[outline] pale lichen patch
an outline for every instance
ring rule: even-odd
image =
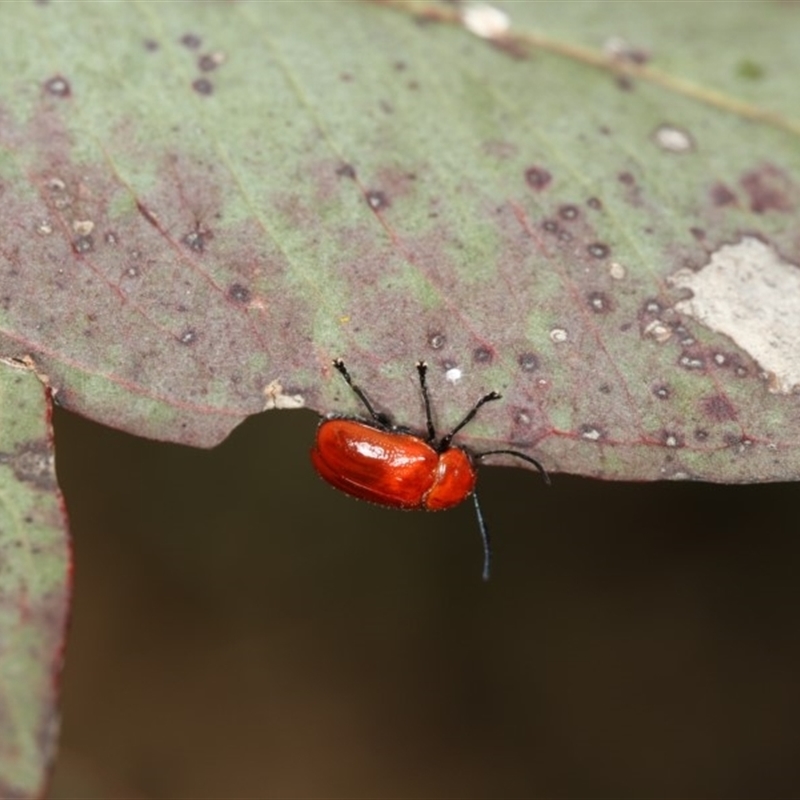
[[[287,410],[300,408],[305,405],[305,401],[302,395],[298,394],[292,395],[284,393],[284,388],[278,378],[267,385],[264,389],[265,401],[264,410],[279,409]]]
[[[755,360],[765,372],[770,392],[789,394],[800,384],[800,270],[797,265],[785,261],[769,246],[755,237],[743,237],[738,243],[721,247],[713,254],[709,263],[698,271],[682,269],[672,274],[668,280],[674,287],[691,290],[693,296],[674,305],[678,312],[692,317],[708,328],[729,337]]]

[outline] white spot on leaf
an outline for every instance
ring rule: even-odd
[[[477,36],[488,39],[493,39],[501,37],[509,31],[510,21],[508,15],[503,11],[487,4],[475,3],[466,6],[461,13],[461,19],[465,28]]]
[[[678,153],[683,153],[693,149],[693,141],[691,136],[687,131],[671,125],[662,125],[654,131],[653,138],[657,145],[662,149],[669,152]]]
[[[609,273],[612,278],[616,280],[623,280],[626,275],[626,271],[624,266],[618,262],[611,262],[609,269]]]

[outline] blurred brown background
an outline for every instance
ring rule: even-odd
[[[76,558],[75,603],[64,678],[62,749],[50,797],[383,797],[783,797],[800,795],[800,552],[795,485],[732,487],[673,483],[642,485],[603,483],[556,475],[550,491],[533,472],[484,468],[480,494],[495,546],[494,576],[487,586],[480,581],[481,549],[471,503],[443,514],[403,513],[371,506],[340,495],[315,477],[307,457],[318,419],[308,412],[268,413],[248,421],[215,451],[202,451],[139,440],[59,411],[56,415],[58,471],[70,511]]]

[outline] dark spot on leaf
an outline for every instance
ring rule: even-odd
[[[634,88],[634,84],[630,77],[626,75],[621,75],[617,77],[615,82],[618,88],[624,91],[630,91]]]
[[[336,169],[336,175],[347,178],[352,179],[356,179],[356,170],[352,165],[348,163],[344,163]]]
[[[514,410],[513,420],[516,425],[528,427],[532,424],[532,417],[529,409],[525,408],[519,408]]]
[[[664,429],[661,433],[661,440],[663,445],[667,447],[676,448],[685,446],[685,440],[680,434]]]
[[[715,206],[722,207],[737,204],[737,199],[735,193],[722,183],[716,183],[711,190],[711,200]]]
[[[786,212],[793,210],[795,204],[793,196],[796,192],[791,180],[785,172],[772,165],[765,165],[757,169],[745,174],[740,181],[750,200],[750,208],[755,213],[764,213],[770,211]]]
[[[587,246],[587,251],[593,258],[600,259],[608,257],[610,250],[608,246],[602,243],[596,242]]]
[[[736,414],[734,408],[728,399],[721,395],[713,395],[702,400],[702,407],[705,414],[717,422],[722,422],[736,419]]]
[[[407,87],[410,90],[414,91],[418,90],[420,85],[418,81],[416,80],[412,80],[408,82]]]
[[[612,387],[608,384],[603,384],[598,387],[598,391],[599,391],[603,394],[609,395],[612,391]]]
[[[157,228],[160,226],[156,217],[141,201],[137,200],[136,205],[138,211],[145,219],[148,223]]]
[[[82,254],[93,251],[94,247],[94,241],[92,235],[86,234],[88,235],[77,236],[72,243],[73,250],[77,253]]]
[[[44,87],[46,92],[51,95],[56,97],[65,98],[71,96],[71,88],[69,83],[65,78],[60,75],[56,75],[45,82]]]
[[[190,49],[197,49],[201,46],[202,42],[200,37],[196,35],[191,33],[187,33],[181,37],[180,42],[186,47]]]
[[[546,231],[550,233],[557,233],[560,229],[558,222],[550,219],[545,219],[542,224],[542,228]]]
[[[704,229],[697,227],[691,227],[690,231],[692,235],[696,240],[701,241],[705,239],[706,233]]]
[[[626,171],[618,174],[618,180],[625,185],[632,186],[636,184],[635,178],[632,173]]]
[[[378,190],[371,190],[366,192],[366,201],[373,210],[382,210],[389,207],[390,202],[385,193]]]
[[[644,303],[642,309],[642,314],[655,315],[660,313],[663,309],[660,301],[654,298],[648,298]]]
[[[347,83],[352,82],[354,78],[352,74],[348,72],[344,72],[340,74],[340,80]]]
[[[517,361],[521,369],[526,372],[535,372],[539,367],[539,359],[535,353],[530,352],[526,352],[519,355]]]
[[[198,93],[202,95],[209,95],[213,93],[213,85],[211,81],[205,78],[198,78],[193,81],[192,84],[193,89]]]
[[[663,384],[660,384],[653,387],[652,390],[653,393],[658,399],[665,400],[669,399],[671,395],[671,391],[669,387]]]
[[[736,64],[736,72],[739,77],[748,80],[757,80],[763,78],[765,72],[763,66],[749,59],[745,59]]]
[[[492,350],[487,347],[478,347],[473,352],[473,360],[477,363],[490,363],[493,359],[494,355]]]
[[[234,302],[243,304],[249,302],[251,294],[248,288],[238,283],[232,283],[228,290],[228,297]]]
[[[707,430],[700,428],[696,428],[694,431],[694,436],[696,440],[701,441],[706,441],[709,437],[709,433]]]
[[[443,348],[446,342],[446,337],[443,333],[437,332],[433,332],[428,335],[428,343],[430,347],[437,350]]]
[[[150,39],[144,39],[143,44],[144,48],[149,52],[153,52],[159,49],[159,44],[156,40]]]
[[[388,101],[384,100],[379,100],[379,106],[384,113],[389,114],[394,113],[394,107]]]
[[[704,370],[706,365],[705,360],[702,356],[695,355],[687,351],[681,353],[678,359],[678,365],[688,370],[699,371]]]
[[[687,330],[685,326],[678,324],[680,325],[674,325],[672,329],[682,346],[686,347],[695,344],[696,340],[694,336]]]
[[[540,191],[546,188],[552,179],[551,173],[543,168],[536,166],[532,166],[525,170],[525,179],[528,185],[536,191]]]
[[[180,343],[186,345],[191,345],[195,343],[197,339],[197,332],[193,329],[189,328],[182,332],[179,338]]]
[[[596,291],[588,294],[587,297],[587,301],[590,308],[594,313],[601,314],[609,313],[612,309],[612,302],[608,295],[603,292]]]
[[[403,71],[405,70],[407,66],[405,62],[401,60],[399,60],[394,62],[393,67],[396,71]]]
[[[742,378],[747,377],[750,373],[748,367],[744,365],[737,355],[731,355],[733,356],[728,356],[726,366],[730,365],[733,369],[735,376]]]
[[[559,213],[560,218],[566,221],[572,221],[578,218],[580,212],[578,208],[574,205],[564,205],[559,208],[558,214]]]
[[[727,447],[735,447],[741,449],[752,446],[753,442],[745,436],[736,434],[732,432],[728,432],[722,438]]]
[[[597,197],[592,197],[587,200],[587,205],[594,210],[600,210],[602,207],[602,203]]]
[[[183,242],[191,249],[197,252],[202,252],[205,250],[207,243],[212,237],[211,232],[204,230],[194,230],[186,235],[183,239]]]
[[[214,70],[220,65],[220,59],[210,54],[202,54],[198,60],[198,68],[204,72],[209,72]]]

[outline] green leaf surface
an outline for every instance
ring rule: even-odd
[[[0,251],[0,354],[31,357],[53,383],[58,401],[82,414],[142,435],[206,446],[216,443],[247,415],[272,406],[354,413],[359,408],[329,364],[341,356],[378,405],[413,427],[424,420],[412,364],[427,359],[439,428],[450,426],[488,389],[500,390],[506,401],[485,408],[461,440],[479,450],[512,446],[539,457],[548,468],[605,477],[747,481],[797,478],[800,471],[797,341],[800,315],[793,282],[800,262],[800,84],[800,5],[793,3],[498,2],[511,25],[487,28],[486,10],[465,4],[316,2],[140,2],[122,3],[5,3],[0,10],[0,188],[4,201]]]
[[[58,726],[57,699],[69,595],[70,555],[59,491],[56,484],[48,400],[42,383],[30,369],[0,362],[0,798],[41,797],[55,750]]]

